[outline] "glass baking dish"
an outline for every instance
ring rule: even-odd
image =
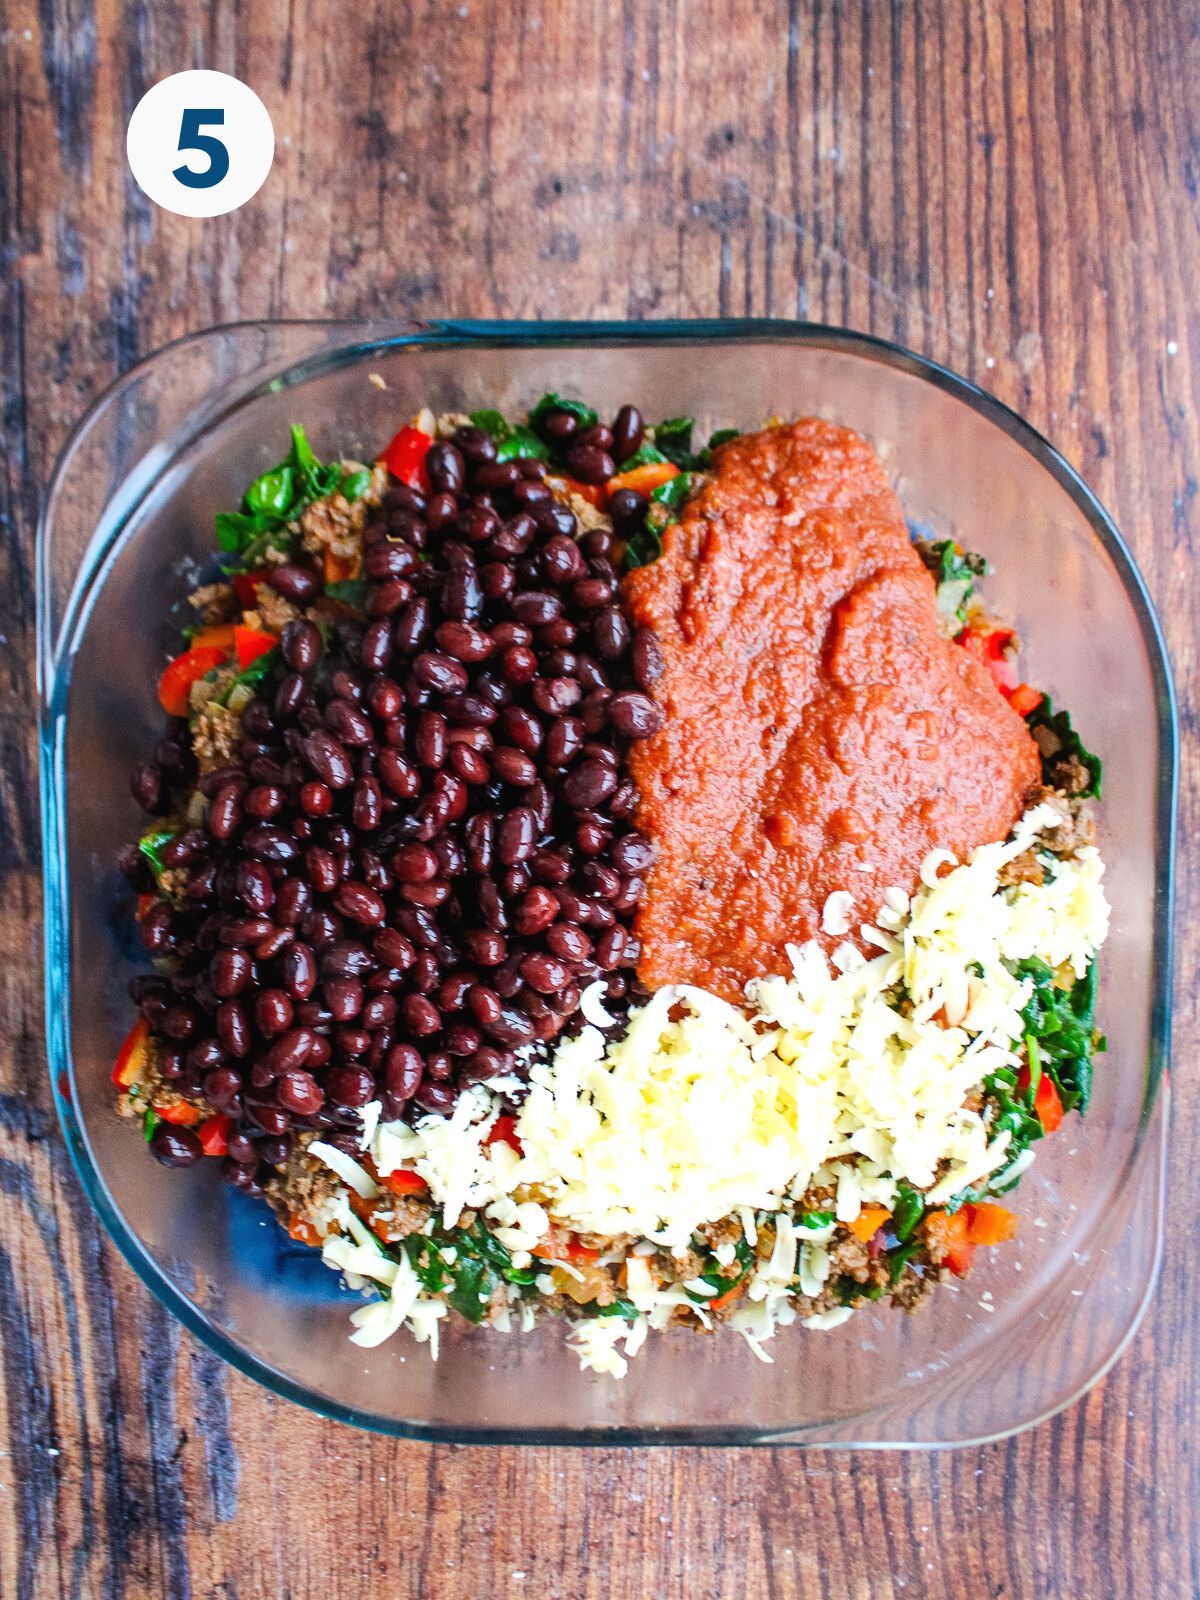
[[[64,448],[47,496],[39,538],[39,655],[49,1063],[64,1134],[87,1193],[124,1256],[165,1305],[220,1355],[273,1390],[330,1416],[398,1435],[465,1442],[945,1445],[979,1441],[1026,1427],[1075,1399],[1117,1356],[1147,1303],[1159,1256],[1163,1211],[1176,726],[1168,662],[1143,582],[1113,522],[1064,460],[1020,418],[964,380],[902,349],[853,333],[804,323],[726,321],[647,324],[255,324],[216,329],[169,346],[122,377],[90,410]],[[1026,639],[1025,674],[1070,708],[1087,742],[1107,758],[1102,831],[1115,924],[1102,964],[1100,1015],[1109,1037],[1090,1114],[1045,1145],[1019,1191],[1020,1237],[914,1317],[864,1310],[837,1333],[781,1332],[766,1366],[736,1336],[652,1338],[621,1383],[582,1374],[554,1325],[529,1336],[452,1332],[437,1363],[401,1336],[370,1352],[346,1341],[356,1296],[204,1164],[183,1174],[156,1165],[113,1111],[110,1069],[130,1017],[124,986],[138,959],[114,852],[139,824],[125,775],[161,721],[153,685],[178,631],[168,612],[185,591],[190,564],[211,554],[213,509],[235,504],[245,483],[278,458],[291,421],[303,421],[319,454],[372,454],[415,409],[522,408],[547,388],[586,396],[604,412],[631,398],[651,417],[693,412],[702,427],[755,426],[770,414],[827,416],[863,431],[884,454],[910,520],[986,553],[996,568],[987,593]]]

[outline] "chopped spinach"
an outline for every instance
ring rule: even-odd
[[[819,1231],[833,1224],[835,1220],[835,1214],[831,1211],[813,1211],[802,1214],[797,1220],[798,1226],[802,1229],[808,1231]]]
[[[1043,782],[1052,787],[1060,787],[1055,770],[1058,764],[1073,757],[1081,764],[1088,774],[1088,783],[1083,789],[1075,791],[1080,798],[1100,797],[1103,766],[1102,760],[1085,747],[1072,725],[1070,715],[1066,710],[1054,712],[1051,700],[1047,695],[1026,717],[1026,722],[1042,753]],[[1045,740],[1045,744],[1057,746],[1047,753],[1037,735],[1039,729],[1046,729],[1054,738]]]
[[[1039,1079],[1043,1071],[1051,1077],[1060,1095],[1064,1111],[1076,1109],[1086,1113],[1092,1089],[1092,1054],[1095,1047],[1095,1014],[1097,966],[1093,960],[1084,978],[1063,989],[1056,984],[1052,970],[1044,963],[1033,958],[1018,964],[1016,976],[1033,981],[1033,993],[1022,1012],[1027,1038],[1034,1047],[1030,1050],[1031,1079],[1036,1058]],[[1036,1092],[1036,1083],[1031,1083],[1031,1092]]]
[[[550,459],[550,451],[546,443],[530,429],[522,425],[517,425],[497,442],[497,461],[503,461],[524,458]]]
[[[506,437],[510,429],[506,418],[496,409],[482,409],[470,413],[470,423],[496,440]]]
[[[652,504],[663,506],[673,512],[684,503],[692,489],[692,478],[690,473],[683,471],[653,490],[649,498]]]
[[[902,1180],[897,1187],[897,1194],[891,1221],[891,1226],[897,1237],[903,1243],[910,1238],[925,1209],[925,1199],[923,1194]]]
[[[342,480],[340,487],[340,492],[346,500],[352,502],[358,500],[365,493],[371,482],[372,474],[368,468],[362,468],[357,471],[347,474]]]
[[[921,1239],[913,1239],[899,1245],[888,1252],[887,1258],[890,1283],[894,1285],[899,1279],[910,1260],[920,1251],[922,1244]]]
[[[446,1296],[448,1303],[469,1321],[475,1324],[482,1322],[486,1314],[488,1303],[499,1281],[499,1276],[490,1263],[478,1256],[464,1253],[454,1263],[453,1283]]]
[[[510,425],[504,415],[495,409],[486,409],[470,413],[471,423],[486,433],[497,443],[497,460],[504,461],[521,458],[534,457],[548,460],[550,452],[546,444],[527,425]]]
[[[233,692],[240,687],[256,688],[266,677],[272,668],[280,659],[278,645],[258,656],[240,671],[218,698],[221,705],[228,705]]]
[[[653,443],[646,442],[641,445],[639,449],[619,464],[618,472],[622,474],[648,464],[661,464],[666,463],[668,459]]]
[[[661,555],[663,546],[661,530],[647,524],[635,532],[626,543],[624,558],[624,566],[626,571],[650,564]]]
[[[146,1114],[144,1122],[144,1137],[147,1143],[151,1141],[160,1119],[153,1108],[148,1108]]]
[[[739,437],[740,433],[737,428],[728,427],[714,431],[710,437],[706,448],[706,452],[711,452],[721,445]]]
[[[138,848],[149,864],[156,883],[160,882],[162,874],[166,869],[161,859],[160,852],[163,846],[176,836],[176,830],[158,829],[143,834],[138,843]]]
[[[365,608],[367,584],[365,578],[354,578],[335,581],[325,586],[325,595],[340,601],[361,612]]]
[[[654,444],[664,456],[682,469],[690,468],[696,464],[692,449],[692,438],[694,419],[690,417],[679,417],[662,421],[653,430]]]
[[[618,1316],[630,1322],[636,1321],[640,1314],[636,1307],[630,1301],[618,1299],[607,1305],[600,1305],[595,1302],[590,1302],[581,1307],[582,1311],[596,1317],[607,1317]]]
[[[222,550],[243,557],[260,553],[264,536],[273,534],[297,518],[309,504],[334,492],[342,481],[342,469],[337,463],[322,464],[312,451],[302,426],[293,424],[291,450],[285,460],[249,484],[238,512],[219,512],[216,517],[217,542]]]

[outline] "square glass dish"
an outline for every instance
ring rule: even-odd
[[[63,1131],[86,1190],[117,1245],[147,1285],[195,1334],[246,1374],[323,1414],[400,1435],[467,1442],[949,1445],[1005,1435],[1065,1406],[1108,1367],[1132,1332],[1153,1285],[1163,1216],[1176,726],[1168,663],[1142,579],[1111,520],[1064,460],[1018,417],[965,381],[901,349],[854,333],[796,323],[262,325],[218,328],[168,347],[129,372],[94,405],[65,446],[48,493],[39,539],[39,654],[49,1062]],[[769,415],[822,415],[861,430],[882,452],[910,521],[985,553],[995,567],[988,599],[1021,630],[1024,673],[1070,710],[1086,742],[1106,759],[1101,837],[1115,917],[1102,961],[1099,1016],[1108,1036],[1090,1113],[1044,1146],[1017,1194],[1020,1236],[914,1317],[865,1309],[835,1333],[781,1330],[764,1365],[740,1338],[652,1338],[621,1383],[583,1373],[553,1324],[530,1336],[451,1332],[437,1364],[402,1335],[369,1352],[348,1343],[348,1314],[358,1302],[306,1248],[289,1242],[263,1208],[225,1187],[209,1162],[183,1173],[158,1166],[114,1110],[110,1069],[130,1019],[124,986],[139,959],[115,852],[139,827],[126,775],[161,723],[153,685],[179,630],[170,617],[194,563],[211,555],[214,510],[235,506],[246,483],[281,456],[291,422],[303,422],[319,455],[373,455],[415,410],[522,409],[548,389],[585,396],[604,412],[633,399],[649,417],[694,413],[702,429],[756,426]]]

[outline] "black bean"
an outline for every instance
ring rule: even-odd
[[[352,921],[369,926],[381,926],[385,916],[384,902],[379,894],[362,883],[344,882],[334,893],[333,902],[337,910]]]
[[[317,976],[317,965],[312,950],[307,944],[297,941],[286,947],[280,959],[280,972],[283,985],[293,1000],[307,1000],[315,988]]]
[[[549,715],[558,716],[579,702],[582,697],[582,690],[577,680],[567,677],[540,679],[533,686],[531,693],[536,707]]]
[[[428,651],[418,654],[413,664],[413,670],[418,681],[426,687],[443,694],[461,694],[467,687],[470,675],[460,661],[445,653]]]
[[[492,755],[492,767],[497,776],[504,782],[517,787],[527,787],[536,780],[537,768],[533,760],[521,750],[513,746],[502,746],[495,749]]]
[[[527,859],[533,853],[536,843],[537,824],[533,811],[527,807],[517,807],[506,815],[500,822],[497,832],[497,854],[504,865],[510,866]]]
[[[256,997],[254,1008],[255,1020],[259,1031],[265,1038],[272,1039],[282,1035],[291,1027],[293,1020],[293,1004],[287,993],[279,988],[262,989]]]
[[[623,462],[637,451],[641,444],[644,436],[644,424],[640,413],[635,406],[626,403],[617,413],[612,430],[612,452],[618,462]]]
[[[647,499],[635,490],[624,488],[614,491],[609,498],[608,509],[615,526],[623,531],[632,529],[633,525],[641,522],[644,518],[648,505]],[[589,554],[606,554],[611,545],[610,541],[603,551],[588,550]]]
[[[410,1100],[421,1081],[424,1069],[424,1061],[418,1050],[410,1044],[401,1043],[393,1046],[386,1057],[385,1078],[387,1092],[400,1102]]]
[[[168,1167],[190,1167],[202,1158],[203,1150],[199,1138],[189,1129],[160,1121],[150,1141],[151,1152],[160,1163]]]
[[[335,1104],[353,1108],[361,1107],[371,1099],[375,1089],[374,1081],[369,1071],[362,1067],[344,1067],[330,1073],[327,1083],[328,1096]]]
[[[301,751],[305,760],[327,786],[334,790],[345,789],[352,781],[353,774],[350,761],[344,748],[331,734],[319,729],[308,734],[301,742]]]
[[[242,810],[242,785],[228,783],[218,790],[210,802],[207,817],[207,825],[214,838],[223,841],[229,839],[240,825]]]
[[[419,559],[411,544],[401,539],[391,539],[366,549],[363,562],[366,578],[376,582],[383,582],[392,579],[410,579],[418,571],[420,564]]]
[[[242,991],[250,980],[252,972],[252,961],[245,949],[237,948],[224,948],[214,953],[209,968],[209,978],[214,994],[221,998],[230,998]]]
[[[577,809],[592,809],[599,805],[613,793],[617,786],[617,775],[611,767],[595,759],[587,759],[576,765],[567,776],[563,785],[563,794],[568,803]]]
[[[526,938],[538,935],[550,926],[557,918],[559,909],[557,899],[548,888],[536,886],[529,889],[513,913],[513,925],[517,933]]]
[[[323,643],[320,631],[314,623],[307,619],[295,619],[286,623],[280,637],[280,648],[283,659],[287,665],[297,672],[307,673],[316,665],[322,653]]]
[[[283,676],[277,688],[274,699],[274,709],[276,717],[281,721],[287,721],[294,717],[302,706],[308,693],[308,685],[306,680],[300,673],[290,672]]]
[[[360,977],[369,972],[372,965],[371,955],[364,946],[354,940],[334,940],[322,950],[320,961],[321,973],[324,979]]]
[[[613,726],[628,739],[645,739],[661,729],[663,721],[662,709],[645,694],[634,691],[627,691],[615,695],[609,704],[608,713]]]
[[[635,680],[642,689],[649,689],[662,675],[665,665],[658,641],[653,631],[646,627],[639,627],[634,631],[632,658],[632,669]]]
[[[250,1052],[250,1021],[240,1000],[225,1000],[216,1009],[216,1033],[228,1056],[234,1056],[235,1061],[239,1061]]]
[[[161,810],[164,802],[162,774],[157,766],[147,763],[141,763],[134,768],[131,777],[130,786],[133,797],[141,808],[152,814]]]
[[[595,444],[578,444],[569,449],[566,459],[571,475],[584,483],[593,484],[604,483],[614,476],[616,470],[613,458],[605,449]]]
[[[269,568],[264,580],[268,586],[293,603],[303,604],[314,598],[320,592],[321,584],[314,570],[299,564],[285,564]]]

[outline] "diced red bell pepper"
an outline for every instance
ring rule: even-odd
[[[227,656],[233,654],[235,647],[235,626],[229,622],[205,626],[199,629],[191,636],[190,649],[213,648],[222,650]]]
[[[624,488],[647,497],[655,489],[679,475],[679,468],[670,462],[649,462],[617,475],[607,481],[606,491],[610,495]]]
[[[1044,698],[1042,693],[1026,683],[1020,683],[1008,696],[1010,703],[1015,711],[1024,718],[1031,713],[1041,704]]]
[[[233,1118],[223,1114],[216,1114],[203,1121],[196,1130],[205,1156],[224,1156],[227,1152],[227,1138],[233,1126]]]
[[[185,1101],[164,1107],[155,1105],[153,1109],[160,1120],[178,1126],[192,1127],[203,1121],[204,1112],[200,1108]]]
[[[966,1203],[962,1208],[968,1219],[968,1238],[972,1244],[994,1247],[1015,1237],[1017,1220],[1014,1214],[1004,1206],[993,1202]]]
[[[269,568],[261,567],[250,571],[234,574],[231,579],[238,600],[244,610],[253,609],[257,604],[256,587],[267,579]]]
[[[964,1208],[950,1216],[944,1211],[933,1211],[926,1216],[923,1226],[928,1243],[932,1246],[940,1246],[943,1262],[955,1275],[962,1276],[971,1268],[976,1247],[970,1238],[970,1224]]]
[[[584,1246],[577,1237],[571,1235],[564,1241],[560,1238],[543,1240],[533,1247],[531,1254],[541,1259],[552,1261],[567,1261],[577,1265],[592,1264],[599,1260],[599,1252],[591,1247]]]
[[[257,658],[275,648],[279,641],[274,634],[238,624],[234,630],[234,638],[239,671],[243,671]]]
[[[147,891],[137,895],[136,915],[138,922],[145,918],[154,903],[156,896],[152,893]]]
[[[1046,1134],[1054,1133],[1060,1126],[1063,1120],[1064,1113],[1060,1094],[1052,1078],[1043,1071],[1034,1100],[1034,1108]]]
[[[394,1195],[405,1197],[427,1193],[428,1189],[427,1181],[414,1170],[401,1168],[379,1177],[379,1183]]]
[[[1057,1130],[1062,1123],[1064,1112],[1058,1088],[1051,1077],[1043,1069],[1034,1098],[1034,1110],[1042,1124],[1044,1133],[1048,1134]],[[1030,1070],[1027,1064],[1021,1070],[1018,1077],[1018,1086],[1023,1090],[1028,1090],[1031,1080]]]
[[[384,454],[384,461],[389,471],[398,481],[426,493],[429,487],[429,480],[425,465],[425,459],[433,442],[430,436],[411,426],[405,426],[400,429],[388,446]]]
[[[750,1279],[746,1276],[720,1295],[708,1302],[706,1308],[710,1311],[717,1311],[731,1304],[743,1294]]]
[[[288,1225],[288,1233],[291,1238],[306,1245],[315,1247],[321,1244],[321,1237],[312,1223],[298,1215],[293,1215],[290,1219]]]
[[[515,1117],[501,1114],[496,1120],[483,1141],[484,1148],[496,1142],[505,1142],[519,1154],[523,1154],[523,1147],[517,1134]]]
[[[980,629],[966,626],[958,635],[956,641],[987,668],[997,688],[1007,696],[1017,688],[1016,664],[1004,653],[1015,637],[1014,630],[1006,628]]]
[[[118,1054],[113,1073],[113,1081],[118,1087],[128,1088],[139,1079],[148,1061],[150,1029],[145,1017],[139,1017],[126,1037]]]
[[[214,668],[222,665],[227,658],[227,652],[221,648],[205,646],[189,649],[169,663],[162,675],[158,689],[160,702],[167,713],[175,717],[187,716],[190,703],[189,697],[192,686]]]
[[[327,548],[323,556],[323,575],[326,586],[331,584],[355,579],[360,575],[362,567],[361,557],[357,552],[349,557],[342,556]]]
[[[577,495],[599,509],[603,510],[607,503],[608,485],[604,484],[590,484],[567,477],[560,479],[568,492]]]

